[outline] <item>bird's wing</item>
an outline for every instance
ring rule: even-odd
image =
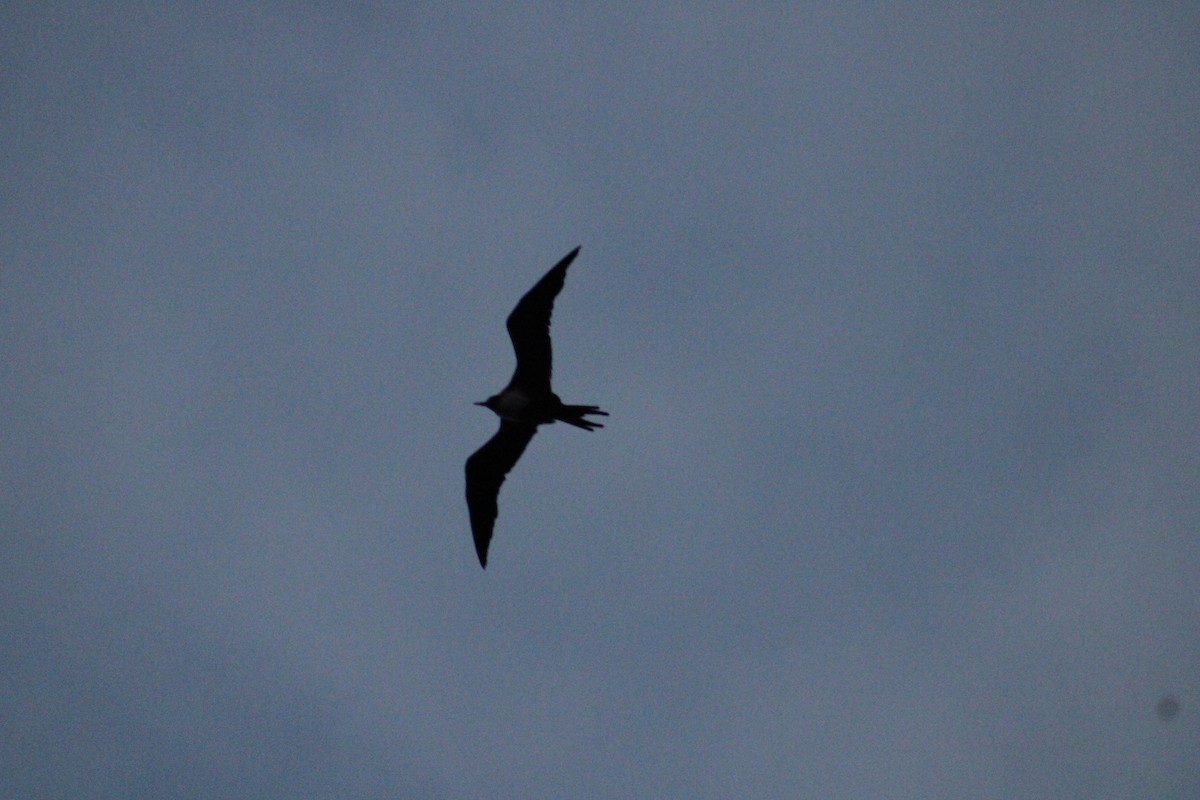
[[[502,421],[498,432],[478,450],[467,459],[465,467],[466,481],[466,497],[475,547],[482,567],[486,568],[487,553],[498,511],[498,494],[507,474],[513,467],[536,432],[536,426],[506,421]]]
[[[513,344],[517,362],[511,385],[518,385],[532,390],[549,392],[552,367],[552,351],[549,330],[554,301],[563,286],[567,269],[581,249],[576,247],[547,272],[521,299],[507,319],[507,329]]]

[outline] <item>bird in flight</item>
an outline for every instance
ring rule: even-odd
[[[508,385],[498,393],[476,404],[490,409],[500,417],[499,431],[465,462],[466,497],[475,547],[481,566],[486,568],[489,545],[498,511],[497,498],[506,476],[517,462],[540,425],[561,421],[588,431],[604,426],[585,415],[608,415],[594,405],[565,405],[551,389],[552,353],[549,329],[554,300],[563,287],[567,270],[581,248],[576,247],[547,272],[521,299],[507,319],[506,325],[516,356],[516,368]]]

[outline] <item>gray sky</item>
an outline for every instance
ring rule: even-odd
[[[0,11],[3,162],[0,297],[0,598],[0,797],[411,798],[1193,798],[1200,795],[1200,268],[1200,14],[1192,4],[762,6],[752,13],[714,3],[590,12],[557,4],[448,9],[439,4],[69,4],[39,3]],[[545,427],[506,483],[488,571],[477,568],[462,493],[462,461],[495,431],[495,417],[471,404],[504,386],[513,364],[502,322],[520,295],[576,243],[584,246],[555,309],[556,390],[567,402],[598,403],[612,414],[604,432]],[[1166,694],[1180,702],[1172,721],[1154,713]]]

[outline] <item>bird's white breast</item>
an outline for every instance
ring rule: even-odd
[[[501,418],[516,421],[522,421],[529,406],[529,399],[523,393],[516,391],[510,391],[500,396],[497,403],[497,412]]]

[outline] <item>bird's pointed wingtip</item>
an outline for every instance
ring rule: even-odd
[[[581,246],[577,246],[559,260],[551,269],[547,274],[547,277],[557,274],[561,275],[565,275],[566,269],[570,266],[577,256],[581,249]]]

